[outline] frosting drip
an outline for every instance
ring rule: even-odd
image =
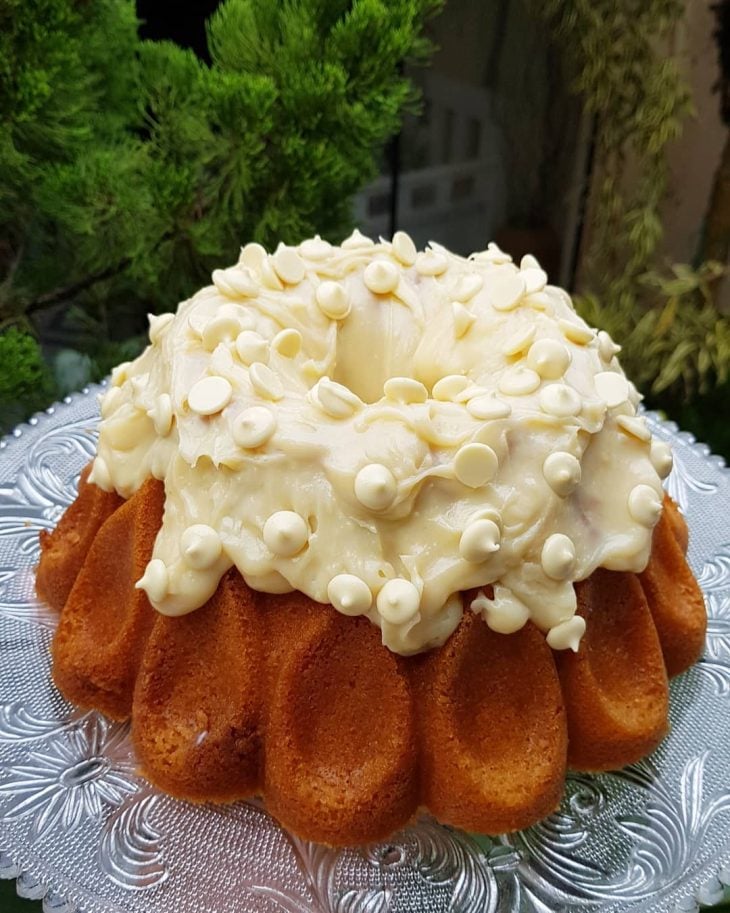
[[[463,609],[460,591],[479,589],[469,607],[497,632],[510,633],[532,619],[555,649],[576,648],[585,626],[577,616],[573,584],[599,567],[640,572],[648,561],[652,531],[661,507],[661,481],[671,468],[670,451],[652,438],[636,410],[640,397],[619,368],[614,341],[588,327],[531,256],[518,266],[494,245],[465,259],[435,244],[420,253],[405,233],[377,244],[356,232],[338,248],[316,238],[268,254],[259,244],[246,245],[236,266],[213,272],[213,284],[180,305],[176,313],[150,318],[150,345],[137,360],[117,367],[102,403],[102,424],[92,481],[127,498],[151,475],[165,482],[165,509],[152,560],[139,583],[159,612],[175,616],[198,608],[213,594],[223,573],[234,564],[252,588],[277,593],[295,589],[348,615],[364,614],[382,630],[383,643],[396,652],[410,654],[443,644],[459,622]]]

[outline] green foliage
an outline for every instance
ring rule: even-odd
[[[425,61],[431,47],[420,34],[425,19],[438,9],[442,0],[226,0],[207,23],[212,66],[173,44],[140,41],[133,0],[0,0],[0,329],[13,325],[33,331],[48,308],[64,308],[81,328],[94,373],[106,366],[115,345],[143,331],[145,312],[171,308],[207,280],[213,267],[234,259],[240,244],[255,239],[269,246],[316,232],[337,240],[351,227],[351,196],[374,174],[382,144],[397,130],[403,112],[418,101],[412,85],[402,74],[403,61]]]
[[[48,405],[52,400],[55,390],[51,374],[44,361],[37,342],[33,337],[15,328],[11,328],[0,334],[0,364],[3,368],[0,372],[0,433],[4,433],[27,415]]]
[[[683,120],[691,110],[691,98],[676,61],[665,50],[668,39],[686,11],[683,0],[548,0],[541,7],[568,57],[574,76],[574,89],[581,95],[586,111],[597,119],[594,172],[600,181],[589,211],[587,249],[582,252],[581,294],[575,302],[587,320],[609,331],[623,345],[622,366],[645,393],[667,397],[676,404],[707,393],[717,384],[724,384],[730,373],[730,325],[714,300],[725,269],[719,264],[675,265],[669,273],[657,266],[657,249],[662,233],[659,209],[666,187],[666,146],[680,135]]]

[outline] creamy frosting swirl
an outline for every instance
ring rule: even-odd
[[[454,630],[464,610],[459,592],[493,586],[490,598],[482,589],[468,607],[496,631],[510,633],[532,619],[554,649],[576,648],[586,625],[576,614],[574,584],[600,567],[638,572],[646,566],[671,455],[635,413],[640,397],[615,360],[618,348],[606,333],[596,333],[577,316],[566,293],[547,284],[547,276],[532,256],[517,265],[494,245],[465,259],[433,243],[421,253],[404,232],[378,244],[356,232],[338,248],[317,237],[269,254],[258,244],[244,246],[237,266],[213,272],[213,284],[179,305],[176,313],[150,317],[150,345],[139,358],[116,369],[102,403],[101,434],[91,479],[104,488],[130,497],[150,475],[165,482],[165,511],[149,566],[138,584],[161,613],[175,616],[197,609],[213,594],[223,573],[234,564],[253,589],[277,593],[295,589],[348,615],[364,614],[382,630],[383,643],[405,655],[441,645]]]

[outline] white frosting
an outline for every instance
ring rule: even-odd
[[[593,331],[575,314],[567,294],[549,285],[535,258],[524,257],[519,267],[495,245],[466,259],[435,245],[420,253],[404,232],[378,245],[356,232],[338,248],[315,236],[292,248],[281,244],[271,256],[257,243],[244,246],[237,265],[213,273],[213,283],[171,313],[150,319],[150,346],[136,361],[118,366],[103,402],[100,441],[91,479],[127,498],[151,475],[165,482],[164,518],[148,568],[139,584],[162,613],[190,612],[209,599],[226,569],[235,565],[252,588],[274,593],[296,589],[349,615],[363,614],[382,629],[383,642],[406,655],[444,643],[464,611],[459,592],[493,586],[492,599],[482,592],[470,605],[495,631],[510,633],[532,619],[555,649],[576,648],[582,632],[573,585],[600,567],[638,572],[645,567],[662,497],[660,479],[671,469],[671,454],[636,414],[639,396],[622,374],[610,336]]]

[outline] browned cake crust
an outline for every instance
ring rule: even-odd
[[[144,592],[133,587],[149,560],[163,511],[163,485],[151,479],[126,503],[84,481],[78,497],[52,534],[42,536],[38,593],[62,613],[53,645],[53,679],[69,700],[119,719],[131,718],[135,748],[144,775],[167,792],[194,801],[229,801],[258,794],[281,822],[305,838],[333,844],[359,843],[385,837],[425,806],[441,821],[478,832],[495,833],[523,828],[551,812],[560,801],[567,764],[582,771],[618,768],[650,752],[667,732],[668,677],[688,668],[701,652],[706,621],[703,597],[685,560],[686,526],[670,499],[655,532],[652,559],[643,575],[599,571],[577,586],[580,613],[590,622],[578,653],[553,653],[532,623],[516,634],[498,635],[469,611],[444,647],[412,658],[398,657],[381,644],[379,631],[365,619],[346,617],[299,594],[273,596],[250,591],[236,570],[229,571],[206,606],[182,618],[165,618],[152,609]]]

